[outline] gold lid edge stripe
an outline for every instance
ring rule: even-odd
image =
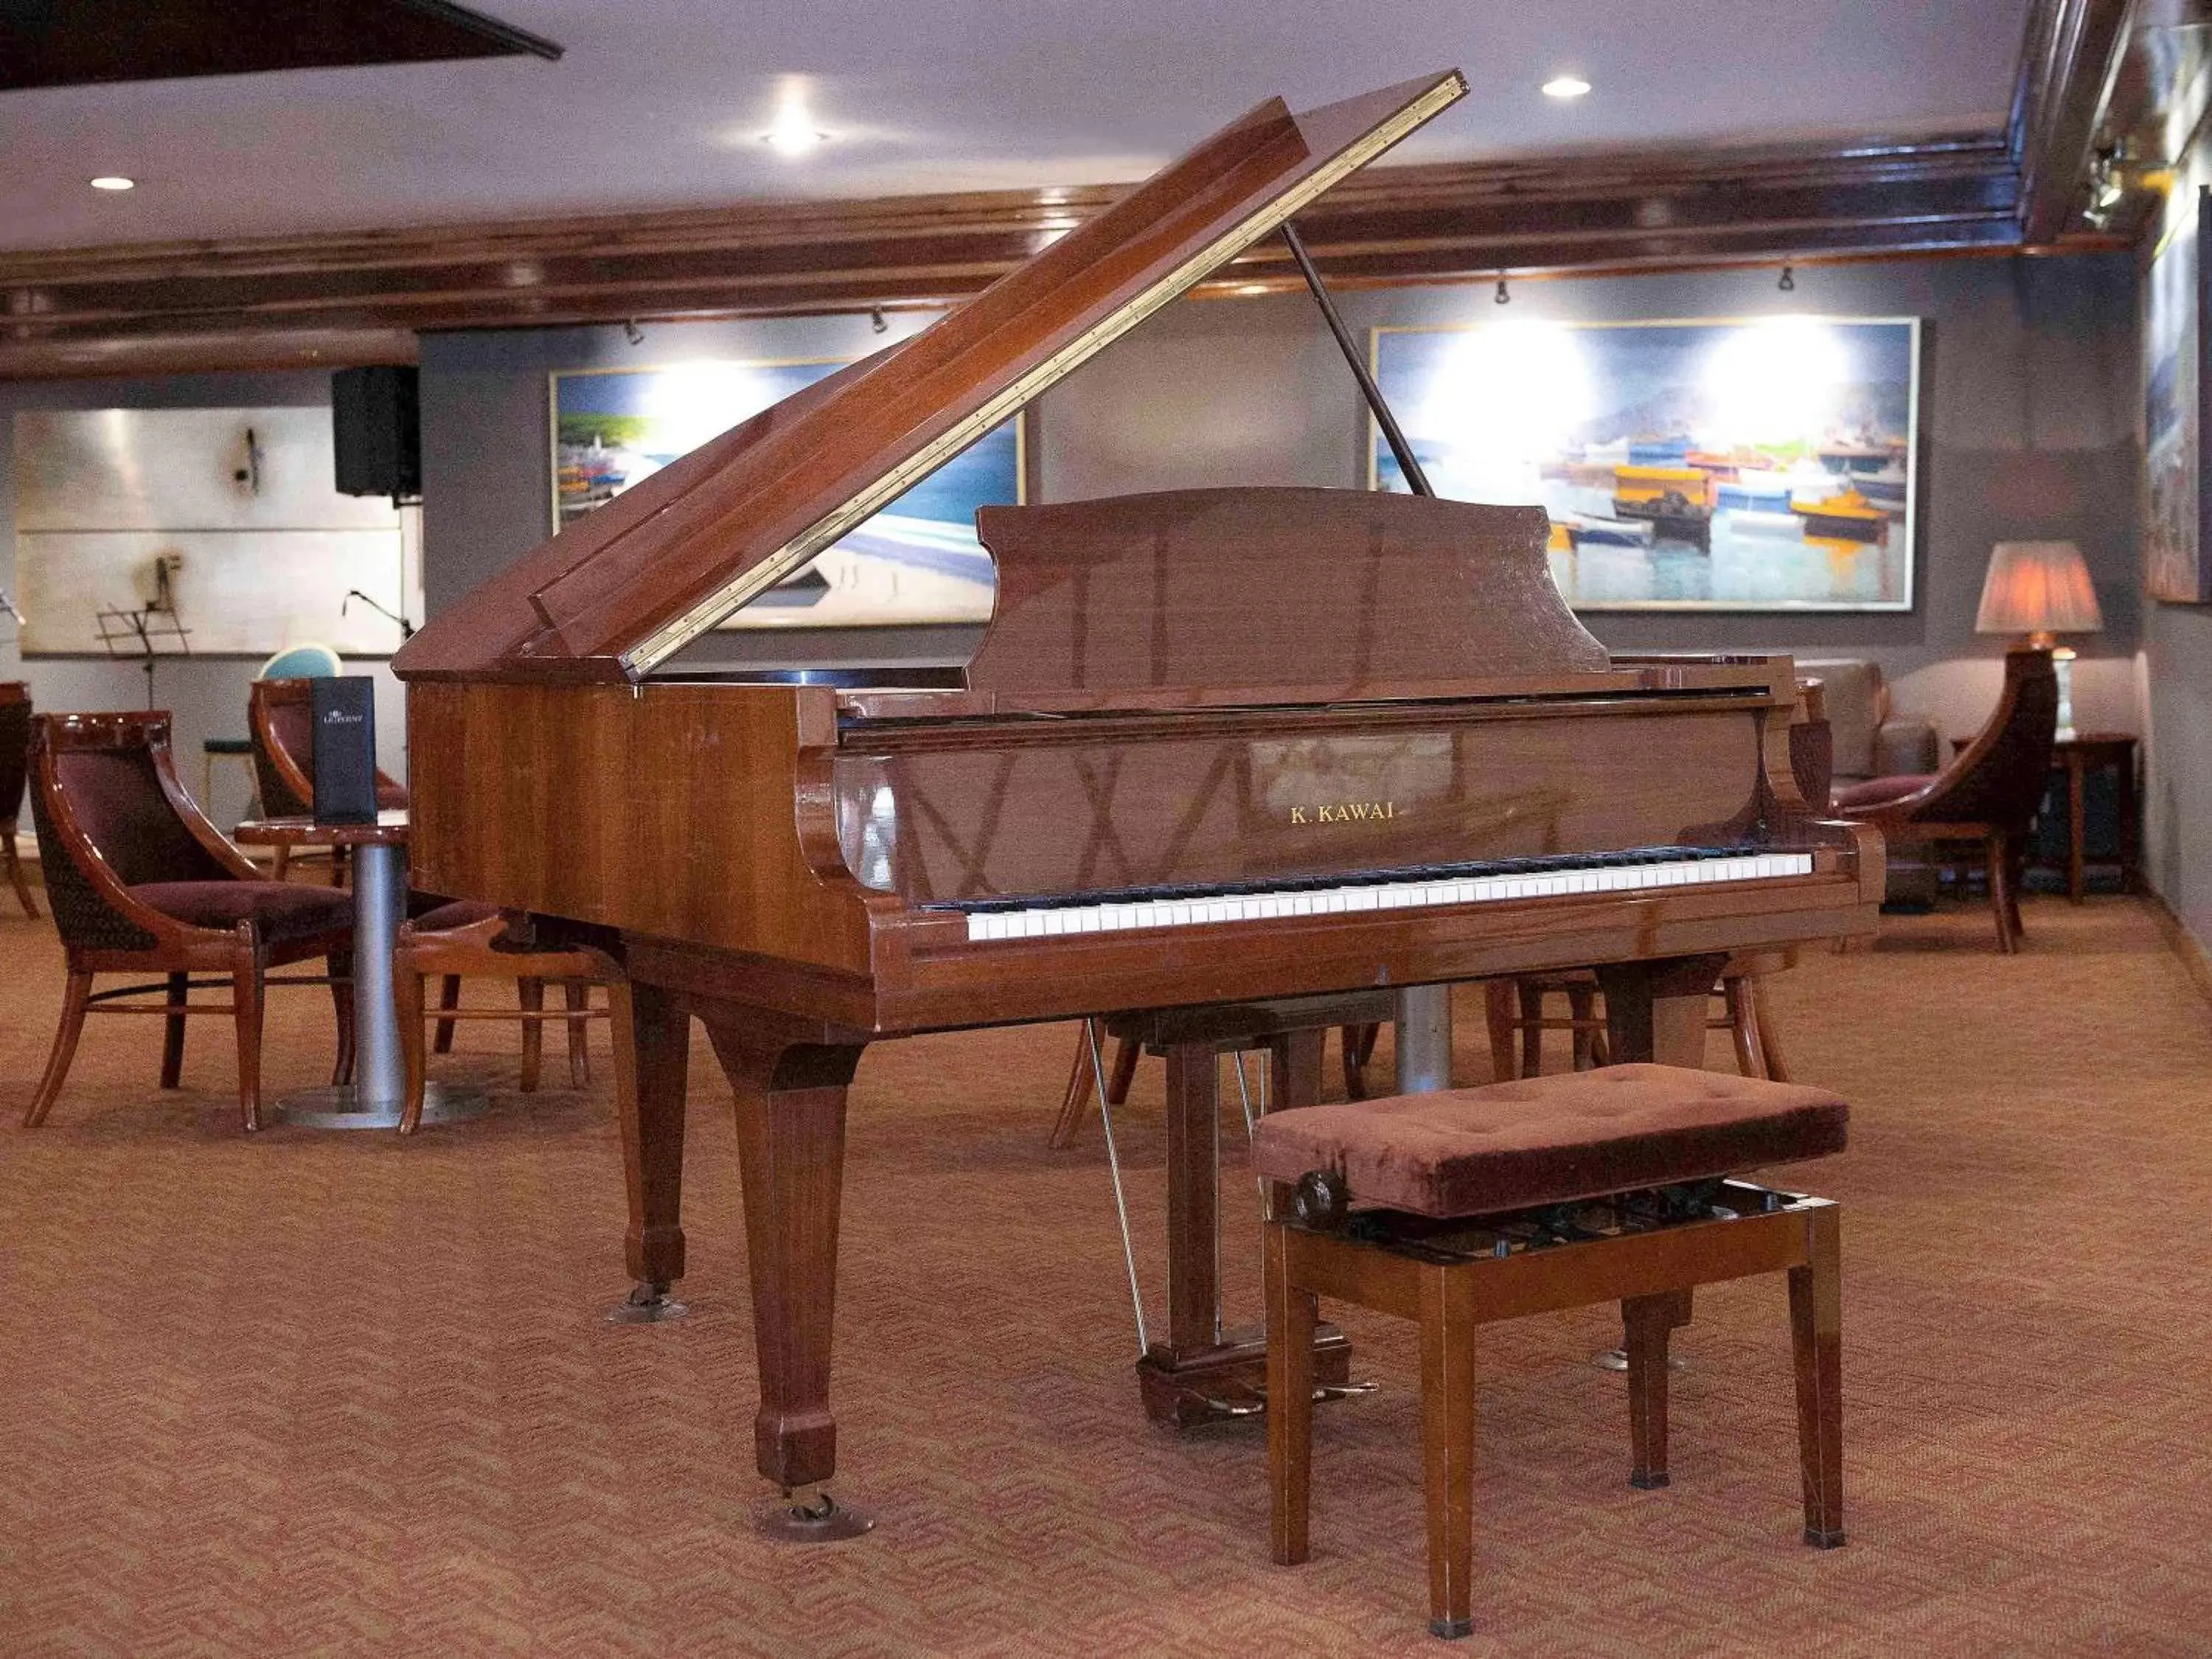
[[[1468,83],[1454,71],[1283,196],[1274,199],[1162,278],[1139,297],[1048,358],[809,529],[618,657],[623,673],[634,682],[649,674],[668,658],[807,562],[1104,347],[1291,218],[1327,190],[1464,95]]]

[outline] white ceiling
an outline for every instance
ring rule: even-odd
[[[744,0],[475,0],[484,9],[566,46],[559,64],[519,58],[0,93],[0,248],[66,246],[708,205],[742,198],[853,196],[1130,180],[1270,93],[1304,106],[1453,64],[1468,72],[1473,94],[1397,154],[1403,160],[1467,159],[1564,149],[2001,127],[2008,112],[2028,0],[878,0],[768,4]],[[786,76],[805,76],[817,125],[835,137],[805,161],[786,160],[758,141]],[[1596,90],[1574,105],[1540,97],[1538,83],[1562,68],[1583,73]],[[135,176],[141,187],[118,196],[91,191],[85,180],[108,172]]]

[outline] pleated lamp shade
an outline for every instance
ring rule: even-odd
[[[2027,541],[1996,544],[1989,563],[1977,618],[1977,633],[2010,635],[2051,635],[2100,631],[2101,615],[2087,564],[2077,545],[2069,541]]]

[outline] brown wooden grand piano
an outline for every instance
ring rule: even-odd
[[[684,1271],[678,1210],[689,1018],[702,1020],[736,1093],[760,1377],[759,1470],[811,1513],[836,1461],[829,1368],[847,1086],[868,1042],[909,1033],[1457,981],[1595,963],[1606,980],[1616,1057],[1695,1059],[1722,952],[1867,931],[1882,885],[1878,839],[1813,817],[1791,783],[1785,726],[1796,693],[1787,659],[1613,659],[1571,616],[1548,576],[1543,512],[1346,490],[1231,488],[981,512],[978,527],[999,571],[996,616],[966,669],[872,686],[862,677],[735,669],[723,620],[1175,295],[1216,270],[1465,91],[1448,73],[1298,115],[1267,102],[935,325],[752,418],[624,494],[428,622],[394,662],[409,685],[416,883],[592,933],[622,953],[635,983],[638,1067],[623,1103],[633,1276],[662,1291]]]

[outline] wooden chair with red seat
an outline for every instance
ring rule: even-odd
[[[338,1043],[334,1082],[349,1077],[353,1056],[350,901],[343,893],[268,880],[190,800],[174,772],[167,712],[45,715],[33,720],[29,754],[32,805],[50,902],[65,949],[69,972],[62,1017],[46,1073],[24,1121],[27,1127],[41,1124],[63,1086],[88,1013],[149,1013],[166,1019],[161,1085],[178,1086],[188,1016],[229,1013],[235,1025],[241,1122],[247,1132],[259,1128],[259,1066],[264,988],[274,984],[327,984],[334,999]],[[224,975],[233,994],[228,1005],[191,1004],[189,992],[224,981],[192,979],[198,972]],[[96,974],[162,974],[162,981],[93,991]],[[321,957],[326,975],[271,980],[266,969]],[[117,1001],[160,992],[161,1004]]]
[[[395,988],[405,1068],[406,1096],[398,1133],[411,1135],[420,1125],[426,1086],[425,1021],[430,1017],[423,994],[424,980],[433,976],[501,975],[517,981],[518,1009],[441,1009],[441,1026],[459,1018],[520,1020],[524,1025],[520,1087],[526,1093],[536,1091],[541,1073],[541,1027],[548,1018],[567,1021],[571,1085],[581,1088],[591,1079],[586,1033],[590,1019],[610,1020],[617,1079],[629,1076],[632,1062],[628,981],[623,969],[610,954],[587,946],[544,947],[531,937],[522,919],[469,902],[455,902],[401,925],[394,957]],[[544,1012],[544,990],[548,982],[561,982],[565,993],[566,1011]],[[597,1010],[587,1006],[592,984],[607,987],[607,1006]]]
[[[2003,687],[1996,709],[1981,732],[1939,773],[1877,779],[1838,791],[1831,807],[1834,816],[1876,827],[1893,845],[1978,843],[1981,847],[2001,951],[2016,953],[2022,932],[2015,870],[2025,836],[2045,794],[2054,750],[2058,695],[2051,651],[2047,647],[2018,645],[2007,653]]]
[[[26,683],[0,681],[0,860],[27,915],[35,919],[40,914],[25,875],[15,842],[27,773],[27,750],[32,708]]]

